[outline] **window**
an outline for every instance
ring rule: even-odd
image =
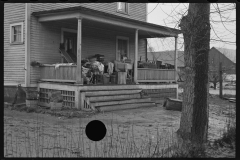
[[[118,2],[117,5],[117,11],[121,13],[125,13],[128,14],[128,4],[123,2]]]
[[[10,43],[13,44],[22,44],[23,42],[23,22],[19,22],[19,23],[10,24]]]

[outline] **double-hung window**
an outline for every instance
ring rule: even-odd
[[[117,5],[117,12],[128,14],[128,9],[129,11],[128,4],[129,3],[122,2],[118,2]]]
[[[20,23],[16,23],[10,24],[10,43],[13,44],[22,44],[23,42],[23,22],[18,22]]]

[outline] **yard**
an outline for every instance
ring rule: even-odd
[[[176,138],[175,133],[179,127],[181,112],[177,111],[173,111],[165,110],[160,103],[157,107],[117,111],[104,113],[84,113],[68,111],[68,116],[56,112],[55,116],[48,114],[51,112],[47,111],[39,113],[32,112],[28,114],[26,111],[12,110],[6,106],[4,110],[4,156],[7,157],[151,157],[167,157],[172,155],[164,150],[173,144]],[[210,99],[209,127],[207,156],[212,157],[235,157],[235,148],[223,147],[214,147],[213,141],[220,138],[226,128],[226,122],[231,113],[235,111],[235,104],[227,101],[219,99],[217,95],[213,95]],[[88,139],[85,134],[85,128],[87,123],[95,119],[100,120],[107,126],[107,134],[103,140],[98,142],[94,142]],[[226,91],[234,95],[233,91]],[[98,134],[98,128],[96,128],[95,133]]]

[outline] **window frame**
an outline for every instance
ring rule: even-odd
[[[123,2],[117,2],[117,12],[123,14],[129,15],[129,3]],[[122,11],[118,9],[119,3],[125,3],[126,5],[126,12]]]
[[[24,43],[23,40],[23,22],[16,22],[18,23],[14,23],[10,24],[10,44],[23,44]],[[14,26],[18,26],[19,24],[21,27],[21,41],[19,42],[13,42],[13,37],[14,39],[13,34],[14,36],[13,32],[13,28]]]

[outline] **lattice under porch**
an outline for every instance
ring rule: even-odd
[[[74,108],[75,106],[75,91],[71,91],[61,90],[60,89],[61,93],[63,97],[63,107],[67,107]],[[54,91],[59,91],[59,90],[49,89],[44,88],[40,88],[39,103],[41,105],[45,106],[49,106],[50,101],[48,97],[48,93]]]

